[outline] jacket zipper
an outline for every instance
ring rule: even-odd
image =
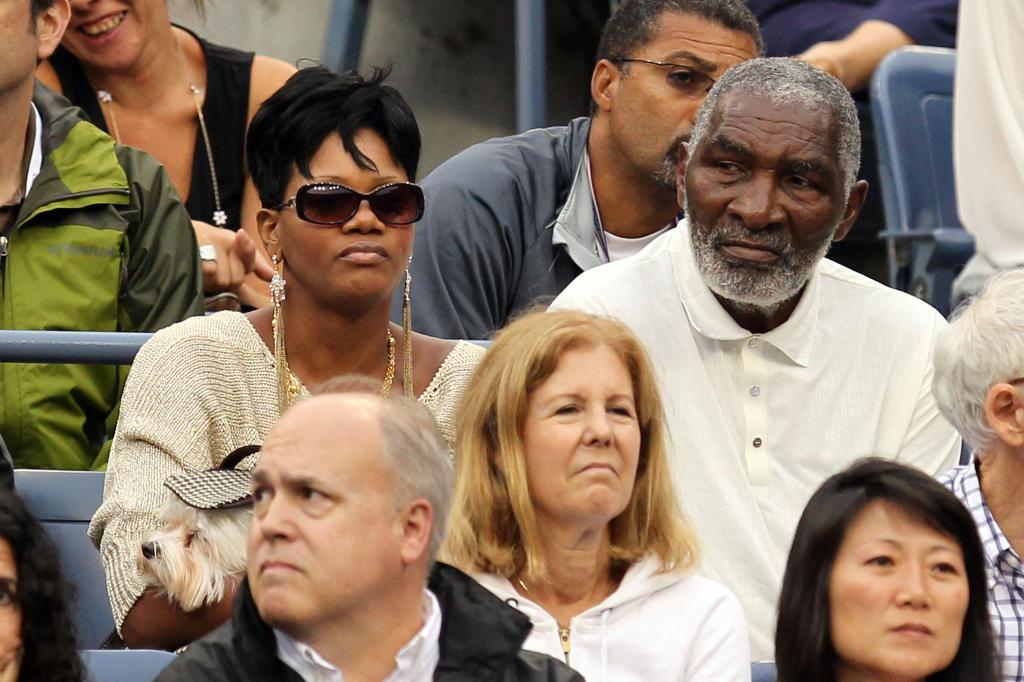
[[[566,664],[569,665],[570,653],[570,629],[566,627],[564,628],[559,628],[559,633],[561,644],[565,659]]]

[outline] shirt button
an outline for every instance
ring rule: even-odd
[[[760,446],[764,443],[760,437],[756,437],[758,438],[753,439],[752,443],[753,447],[757,448],[762,447]]]
[[[757,397],[761,394],[761,390],[759,386],[752,386],[749,390],[749,394],[753,397]]]
[[[748,342],[748,346],[752,348],[757,346],[759,343],[759,338],[757,337],[752,337]]]

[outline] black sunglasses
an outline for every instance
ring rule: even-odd
[[[669,84],[685,96],[691,98],[701,98],[707,95],[716,81],[708,75],[689,66],[675,63],[636,58],[618,57],[612,57],[608,60],[614,63],[643,63],[668,69],[666,76]]]
[[[366,195],[341,184],[319,182],[303,185],[284,203],[273,208],[279,211],[293,206],[299,218],[312,223],[327,225],[335,225],[347,222],[356,214],[363,200],[368,201],[371,210],[381,222],[393,225],[404,225],[414,223],[421,219],[424,211],[424,197],[421,187],[412,183],[392,183],[381,186]]]

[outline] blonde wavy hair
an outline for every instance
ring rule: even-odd
[[[689,569],[699,561],[699,545],[690,524],[678,507],[668,463],[663,408],[650,362],[638,339],[622,324],[608,318],[572,311],[530,313],[509,324],[498,336],[476,369],[461,402],[456,435],[456,485],[448,538],[442,552],[443,559],[469,572],[484,572],[510,577],[517,575],[531,580],[543,579],[547,571],[540,549],[540,533],[527,483],[522,433],[532,392],[554,373],[562,356],[568,351],[606,346],[620,358],[631,376],[641,437],[640,455],[633,493],[626,509],[609,523],[612,561],[618,568],[628,565],[650,553],[659,557],[663,571]]]

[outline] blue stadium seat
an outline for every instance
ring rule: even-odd
[[[47,531],[58,547],[63,574],[70,584],[71,613],[78,632],[78,645],[84,649],[98,648],[115,627],[108,599],[100,556],[87,535],[89,521],[101,502],[104,480],[103,472],[26,470],[17,469],[14,476],[15,489]]]
[[[948,315],[952,282],[974,251],[974,241],[959,222],[955,191],[952,142],[953,94],[955,51],[941,48],[908,47],[895,51],[885,58],[876,70],[871,84],[871,100],[875,124],[886,226],[880,237],[887,241],[890,285],[909,292],[930,303],[944,315]]]
[[[154,650],[86,650],[79,653],[87,669],[87,679],[91,682],[151,682],[177,657],[170,652]]]
[[[761,661],[752,663],[752,682],[775,682],[776,678],[776,670],[774,662],[766,661]]]

